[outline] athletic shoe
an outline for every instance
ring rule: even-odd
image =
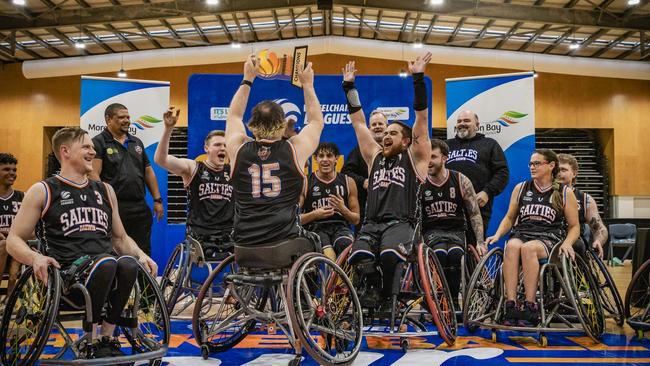
[[[524,327],[534,327],[538,325],[540,321],[540,313],[538,304],[535,302],[531,302],[525,301],[521,314],[521,318],[519,320],[518,325]]]
[[[501,324],[507,326],[516,326],[521,315],[521,313],[517,306],[516,302],[512,300],[507,300],[505,304],[505,312]]]
[[[107,336],[103,336],[93,342],[93,358],[104,358],[111,357],[124,356],[125,354],[120,350],[121,344],[116,338],[112,338]]]

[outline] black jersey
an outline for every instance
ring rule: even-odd
[[[573,191],[577,201],[578,207],[578,216],[580,225],[582,231],[582,226],[587,222],[586,215],[587,212],[589,195],[585,193],[574,187]]]
[[[272,141],[262,140],[245,142],[238,150],[232,172],[232,179],[235,197],[234,240],[237,244],[248,245],[255,245],[271,243],[295,237],[300,233],[299,208],[299,199],[305,187],[305,177],[302,167],[298,166],[293,145],[287,140]]]
[[[58,261],[65,268],[78,258],[84,255],[94,256],[111,252],[112,247],[111,237],[112,233],[112,211],[113,211],[105,183],[89,180],[82,185],[78,185],[58,175],[56,175],[40,182],[46,187],[46,200],[37,232],[38,236],[45,248],[46,253]]]
[[[333,179],[327,182],[322,180],[313,172],[308,178],[308,182],[306,196],[303,205],[303,212],[307,213],[323,207],[330,206],[329,201],[329,197],[338,195],[342,197],[344,202],[348,203],[348,189],[347,176],[338,172]],[[339,213],[335,213],[332,217],[313,221],[309,224],[316,223],[340,223],[347,224],[346,219]]]
[[[532,179],[523,184],[518,199],[518,213],[515,225],[512,230],[543,232],[558,232],[562,230],[564,225],[564,215],[554,209],[551,201],[551,197],[554,191],[551,187],[543,192]],[[564,204],[567,187],[561,184],[562,199]]]
[[[187,227],[188,231],[200,235],[208,235],[219,234],[232,229],[234,203],[232,198],[233,188],[230,182],[230,168],[227,164],[221,171],[216,171],[204,162],[198,162],[190,182],[186,187],[188,198],[188,210]]]
[[[423,194],[421,198],[422,207],[423,227],[425,233],[430,230],[455,231],[464,231],[466,227],[463,192],[460,180],[460,173],[452,170],[448,170],[448,175],[444,182],[439,185],[435,183],[428,177],[423,188]]]
[[[366,218],[366,222],[382,223],[393,220],[415,222],[418,193],[422,181],[414,167],[410,149],[391,158],[386,158],[379,152],[374,158],[369,176]]]
[[[20,191],[12,190],[12,193],[5,197],[0,197],[0,231],[5,237],[8,233],[12,224],[13,220],[19,209],[21,205],[22,201],[24,197],[24,193]]]

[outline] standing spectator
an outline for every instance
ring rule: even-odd
[[[361,154],[358,144],[348,155],[341,172],[354,180],[358,189],[358,198],[360,209],[360,222],[356,226],[357,232],[360,228],[364,221],[367,195],[368,181],[368,167]],[[373,138],[377,143],[381,145],[388,125],[388,121],[386,115],[376,109],[370,113],[369,128]]]
[[[495,140],[477,132],[479,125],[479,120],[477,114],[468,110],[460,113],[457,118],[456,131],[456,137],[446,140],[449,147],[449,155],[446,165],[448,169],[457,171],[469,178],[473,185],[483,220],[484,231],[487,232],[493,204],[493,198],[501,193],[507,185],[509,177],[509,171],[503,150]],[[476,240],[472,231],[467,230],[467,243],[476,244]]]
[[[129,134],[130,120],[128,109],[123,104],[113,103],[106,108],[105,117],[107,128],[101,133],[92,139],[96,153],[90,178],[107,182],[114,188],[119,203],[119,213],[127,233],[148,256],[151,252],[151,246],[150,242],[152,219],[151,212],[145,201],[145,183],[154,200],[154,213],[158,220],[163,216],[164,211],[156,177],[142,142],[139,138]]]

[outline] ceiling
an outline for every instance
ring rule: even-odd
[[[341,36],[407,43],[508,50],[522,52],[643,62],[650,62],[650,0],[641,0],[639,5],[627,6],[628,0],[540,0],[534,1],[472,0],[445,0],[442,5],[433,5],[430,0],[335,0],[332,10],[319,10],[315,0],[219,0],[215,6],[200,0],[167,1],[163,0],[27,0],[24,6],[16,5],[10,0],[0,0],[0,62],[11,63],[28,60],[73,57],[165,48],[195,47],[209,45],[245,43],[320,36]],[[77,48],[75,43],[83,43],[86,48]],[[570,48],[572,43],[579,45],[577,49]]]

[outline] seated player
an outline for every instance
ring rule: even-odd
[[[427,245],[433,248],[444,270],[456,311],[459,310],[458,298],[461,282],[461,260],[465,249],[466,213],[469,218],[471,228],[477,240],[476,248],[480,256],[485,254],[487,250],[483,238],[483,222],[473,186],[470,180],[461,173],[447,169],[445,165],[450,149],[444,141],[437,139],[431,139],[431,159],[429,163],[428,177],[423,189],[424,193],[421,198],[424,240]]]
[[[153,274],[157,273],[157,264],[142,251],[125,232],[118,211],[118,204],[113,188],[108,184],[88,179],[95,153],[92,142],[86,131],[77,127],[66,127],[56,132],[52,140],[53,149],[62,166],[59,174],[34,184],[26,193],[21,207],[15,218],[7,239],[7,250],[19,262],[32,267],[37,278],[46,283],[48,276],[48,266],[54,266],[61,269],[64,280],[74,275],[84,282],[92,300],[92,319],[86,319],[93,324],[91,351],[92,358],[100,358],[124,355],[120,349],[120,341],[113,337],[115,327],[128,300],[138,273],[138,261]],[[38,224],[37,234],[43,246],[44,254],[31,250],[26,242]],[[77,303],[83,303],[83,295],[77,290],[72,289],[69,296]],[[69,270],[76,267],[79,271],[74,274]],[[104,316],[102,310],[108,302]],[[111,255],[114,250],[120,257]],[[97,337],[99,322],[101,328]]]
[[[558,154],[559,164],[560,168],[559,173],[559,178],[561,182],[571,188],[575,194],[578,205],[578,215],[581,231],[580,238],[576,244],[576,249],[581,252],[585,248],[581,246],[590,243],[586,240],[587,234],[584,230],[587,225],[591,232],[591,245],[601,259],[603,258],[603,245],[608,241],[608,231],[600,217],[597,205],[593,197],[586,193],[581,191],[575,187],[579,166],[577,160],[571,154]]]
[[[341,173],[337,173],[336,168],[337,161],[340,154],[337,144],[326,142],[321,142],[318,147],[314,156],[318,169],[309,176],[306,194],[300,218],[306,229],[317,234],[320,238],[322,248],[325,254],[333,260],[347,247],[353,242],[353,235],[349,225],[359,224],[360,216],[356,185],[353,179]]]
[[[188,201],[188,213],[186,229],[186,234],[201,243],[207,260],[220,260],[233,251],[231,238],[233,214],[232,187],[230,180],[230,166],[226,164],[227,155],[224,131],[215,130],[208,133],[204,141],[204,150],[207,156],[206,160],[199,162],[190,159],[178,158],[168,154],[170,137],[177,122],[180,111],[171,107],[163,116],[165,126],[161,140],[155,152],[154,161],[168,171],[181,177],[187,191]]]
[[[6,248],[6,238],[8,234],[14,218],[19,209],[24,196],[23,192],[15,190],[12,188],[17,176],[17,167],[18,161],[13,155],[6,153],[0,153],[0,281],[4,274],[8,273],[8,280],[5,299],[9,296],[18,278],[20,271],[20,264],[11,258],[8,254]],[[5,300],[0,299],[0,304]]]
[[[529,164],[532,179],[518,184],[513,190],[507,214],[503,219],[494,235],[485,240],[488,245],[497,241],[512,229],[511,235],[506,244],[504,256],[503,271],[506,294],[504,325],[517,325],[527,327],[536,326],[539,322],[539,308],[536,298],[538,287],[540,265],[539,261],[548,257],[554,245],[561,243],[560,253],[574,258],[573,244],[579,237],[578,209],[575,197],[566,186],[558,181],[559,165],[557,155],[551,149],[536,149],[531,157]],[[524,305],[516,303],[517,290],[520,270],[519,265],[521,259],[525,294]],[[565,226],[568,230],[565,234]]]
[[[235,255],[239,258],[238,247],[254,248],[274,243],[281,243],[291,239],[308,236],[300,224],[299,211],[299,203],[300,197],[305,188],[304,165],[317,148],[324,124],[321,107],[314,89],[314,73],[310,62],[305,68],[298,71],[298,78],[302,84],[307,119],[309,123],[296,135],[288,139],[283,139],[286,123],[284,112],[281,106],[271,101],[260,102],[252,109],[251,116],[247,126],[253,135],[253,139],[247,136],[243,118],[251,89],[259,68],[259,59],[250,54],[244,65],[244,79],[232,99],[226,123],[226,146],[229,156],[234,159],[231,171],[234,192],[235,206],[233,238],[236,244]],[[310,243],[306,251],[318,250],[317,246]],[[283,253],[289,256],[293,253]]]
[[[365,273],[368,279],[377,277],[375,262],[379,260],[382,272],[382,297],[390,299],[399,293],[402,268],[413,240],[418,208],[418,192],[426,177],[431,151],[429,139],[427,90],[424,80],[424,72],[432,54],[427,53],[409,64],[409,69],[413,77],[415,122],[412,129],[402,122],[393,122],[387,126],[381,145],[376,142],[367,126],[359,95],[354,85],[356,73],[355,62],[348,62],[343,71],[344,80],[343,87],[347,99],[350,116],[358,141],[361,154],[369,169],[369,176],[366,218],[353,246],[349,261],[361,273]],[[378,304],[371,296],[363,302]],[[369,294],[376,294],[376,290],[370,289]]]

